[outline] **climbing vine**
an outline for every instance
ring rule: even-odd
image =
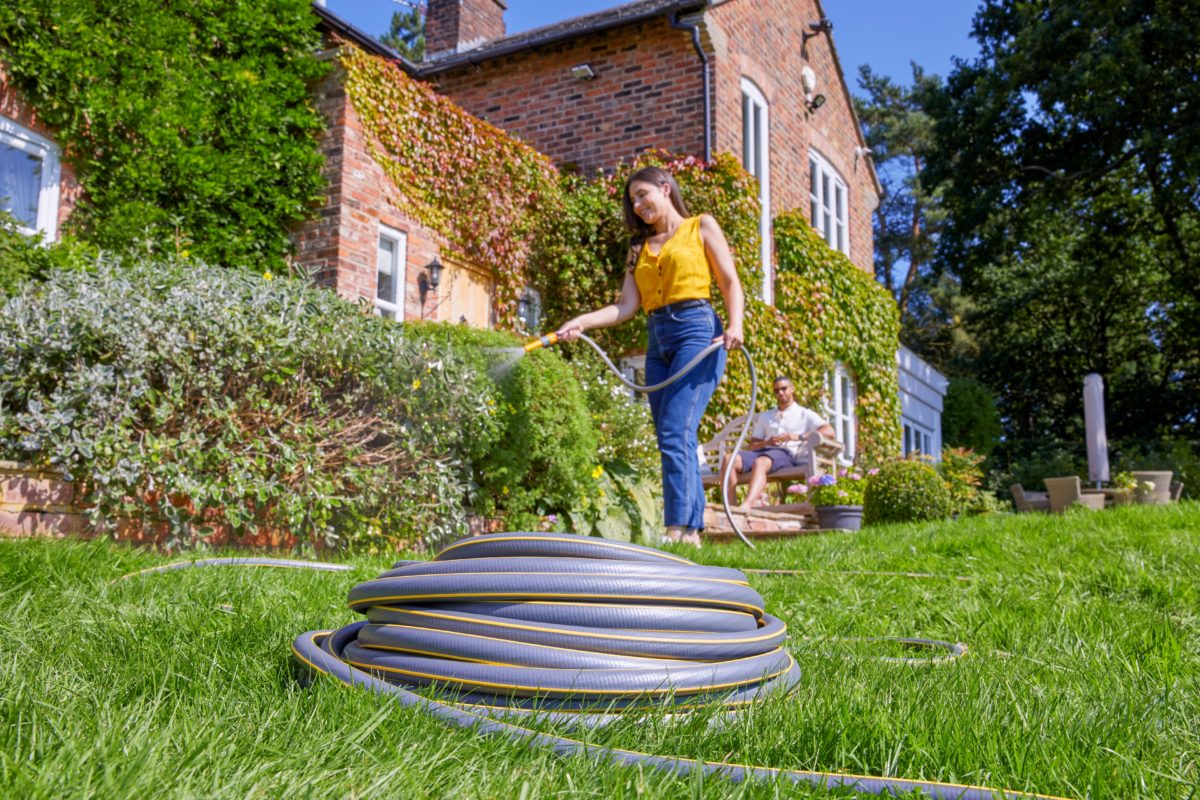
[[[799,210],[781,213],[774,221],[777,264],[774,308],[754,299],[747,303],[746,340],[753,353],[761,386],[778,374],[791,376],[797,388],[797,402],[814,409],[822,409],[827,375],[838,361],[845,365],[854,377],[857,393],[856,407],[858,456],[872,462],[896,453],[900,439],[900,410],[896,355],[899,344],[899,316],[893,299],[873,278],[826,244]],[[704,424],[710,432],[729,418],[743,413],[750,380],[740,359],[731,358],[727,378],[718,389]],[[759,411],[769,406],[771,399],[760,392]]]
[[[324,121],[311,104],[309,84],[328,68],[313,57],[321,44],[308,0],[274,0],[267,9],[252,0],[129,0],[117,3],[94,0],[7,0],[0,4],[0,58],[13,85],[47,125],[81,181],[84,194],[67,230],[104,249],[178,253],[225,266],[245,266],[258,271],[282,267],[290,247],[288,225],[313,214],[323,189],[318,138]]]
[[[469,114],[424,84],[409,77],[394,63],[365,53],[354,47],[343,47],[340,61],[346,72],[346,91],[363,125],[373,155],[419,220],[446,236],[468,259],[492,268],[497,279],[494,308],[499,327],[516,328],[516,301],[527,279],[525,270],[540,218],[554,215],[560,204],[559,174],[548,158],[499,129]]]

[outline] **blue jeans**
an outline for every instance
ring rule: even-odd
[[[724,371],[727,352],[722,348],[711,354],[679,381],[648,396],[661,456],[665,524],[700,529],[704,527],[705,496],[699,470],[697,429],[708,403]],[[648,347],[645,366],[647,384],[659,383],[677,372],[724,331],[722,325],[711,305],[704,304],[672,313],[658,312],[648,317]]]

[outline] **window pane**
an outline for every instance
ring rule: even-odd
[[[40,190],[42,165],[41,159],[25,151],[0,142],[0,207],[9,212],[21,225],[31,228],[37,228],[37,215]]]
[[[810,194],[817,198],[818,196],[818,177],[819,169],[816,161],[810,159],[809,165],[810,169]]]
[[[743,166],[747,171],[751,171],[751,166],[753,158],[753,144],[754,134],[752,129],[751,114],[751,101],[748,95],[742,94],[743,146]]]
[[[811,214],[810,216],[813,226],[819,228],[820,220],[820,213],[819,206],[816,200],[814,198],[811,203]]]
[[[912,451],[912,430],[909,425],[904,425],[903,430],[903,448],[902,455],[906,455]]]
[[[756,103],[754,109],[754,171],[754,175],[758,180],[758,185],[762,186],[762,107]]]
[[[396,296],[396,271],[395,266],[396,242],[388,238],[381,236],[379,239],[377,255],[377,298],[394,304]],[[395,318],[393,313],[390,318]]]
[[[831,197],[830,180],[828,174],[822,174],[821,179],[821,193],[820,197],[822,204],[828,208],[830,204]]]
[[[830,213],[827,209],[823,214],[823,223],[821,227],[821,230],[827,242],[831,245],[833,244],[833,225]]]

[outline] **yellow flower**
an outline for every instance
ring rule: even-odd
[[[413,380],[412,385],[412,390],[419,390],[421,386],[421,381],[419,378]]]
[[[273,280],[273,272],[268,271],[263,274],[264,281],[269,281]],[[185,253],[186,255],[186,250]]]
[[[180,256],[185,259],[189,257],[190,253],[190,251],[186,249],[184,249],[180,251]]]
[[[510,493],[509,487],[505,486],[503,487],[502,488],[502,494],[507,495]]]
[[[603,467],[598,465],[595,468],[592,473],[593,479],[598,479],[603,472]]]

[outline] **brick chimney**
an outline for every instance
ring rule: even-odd
[[[496,39],[505,35],[504,12],[507,6],[504,0],[428,0],[425,23],[426,59],[443,54],[458,52],[478,46],[486,41]]]

